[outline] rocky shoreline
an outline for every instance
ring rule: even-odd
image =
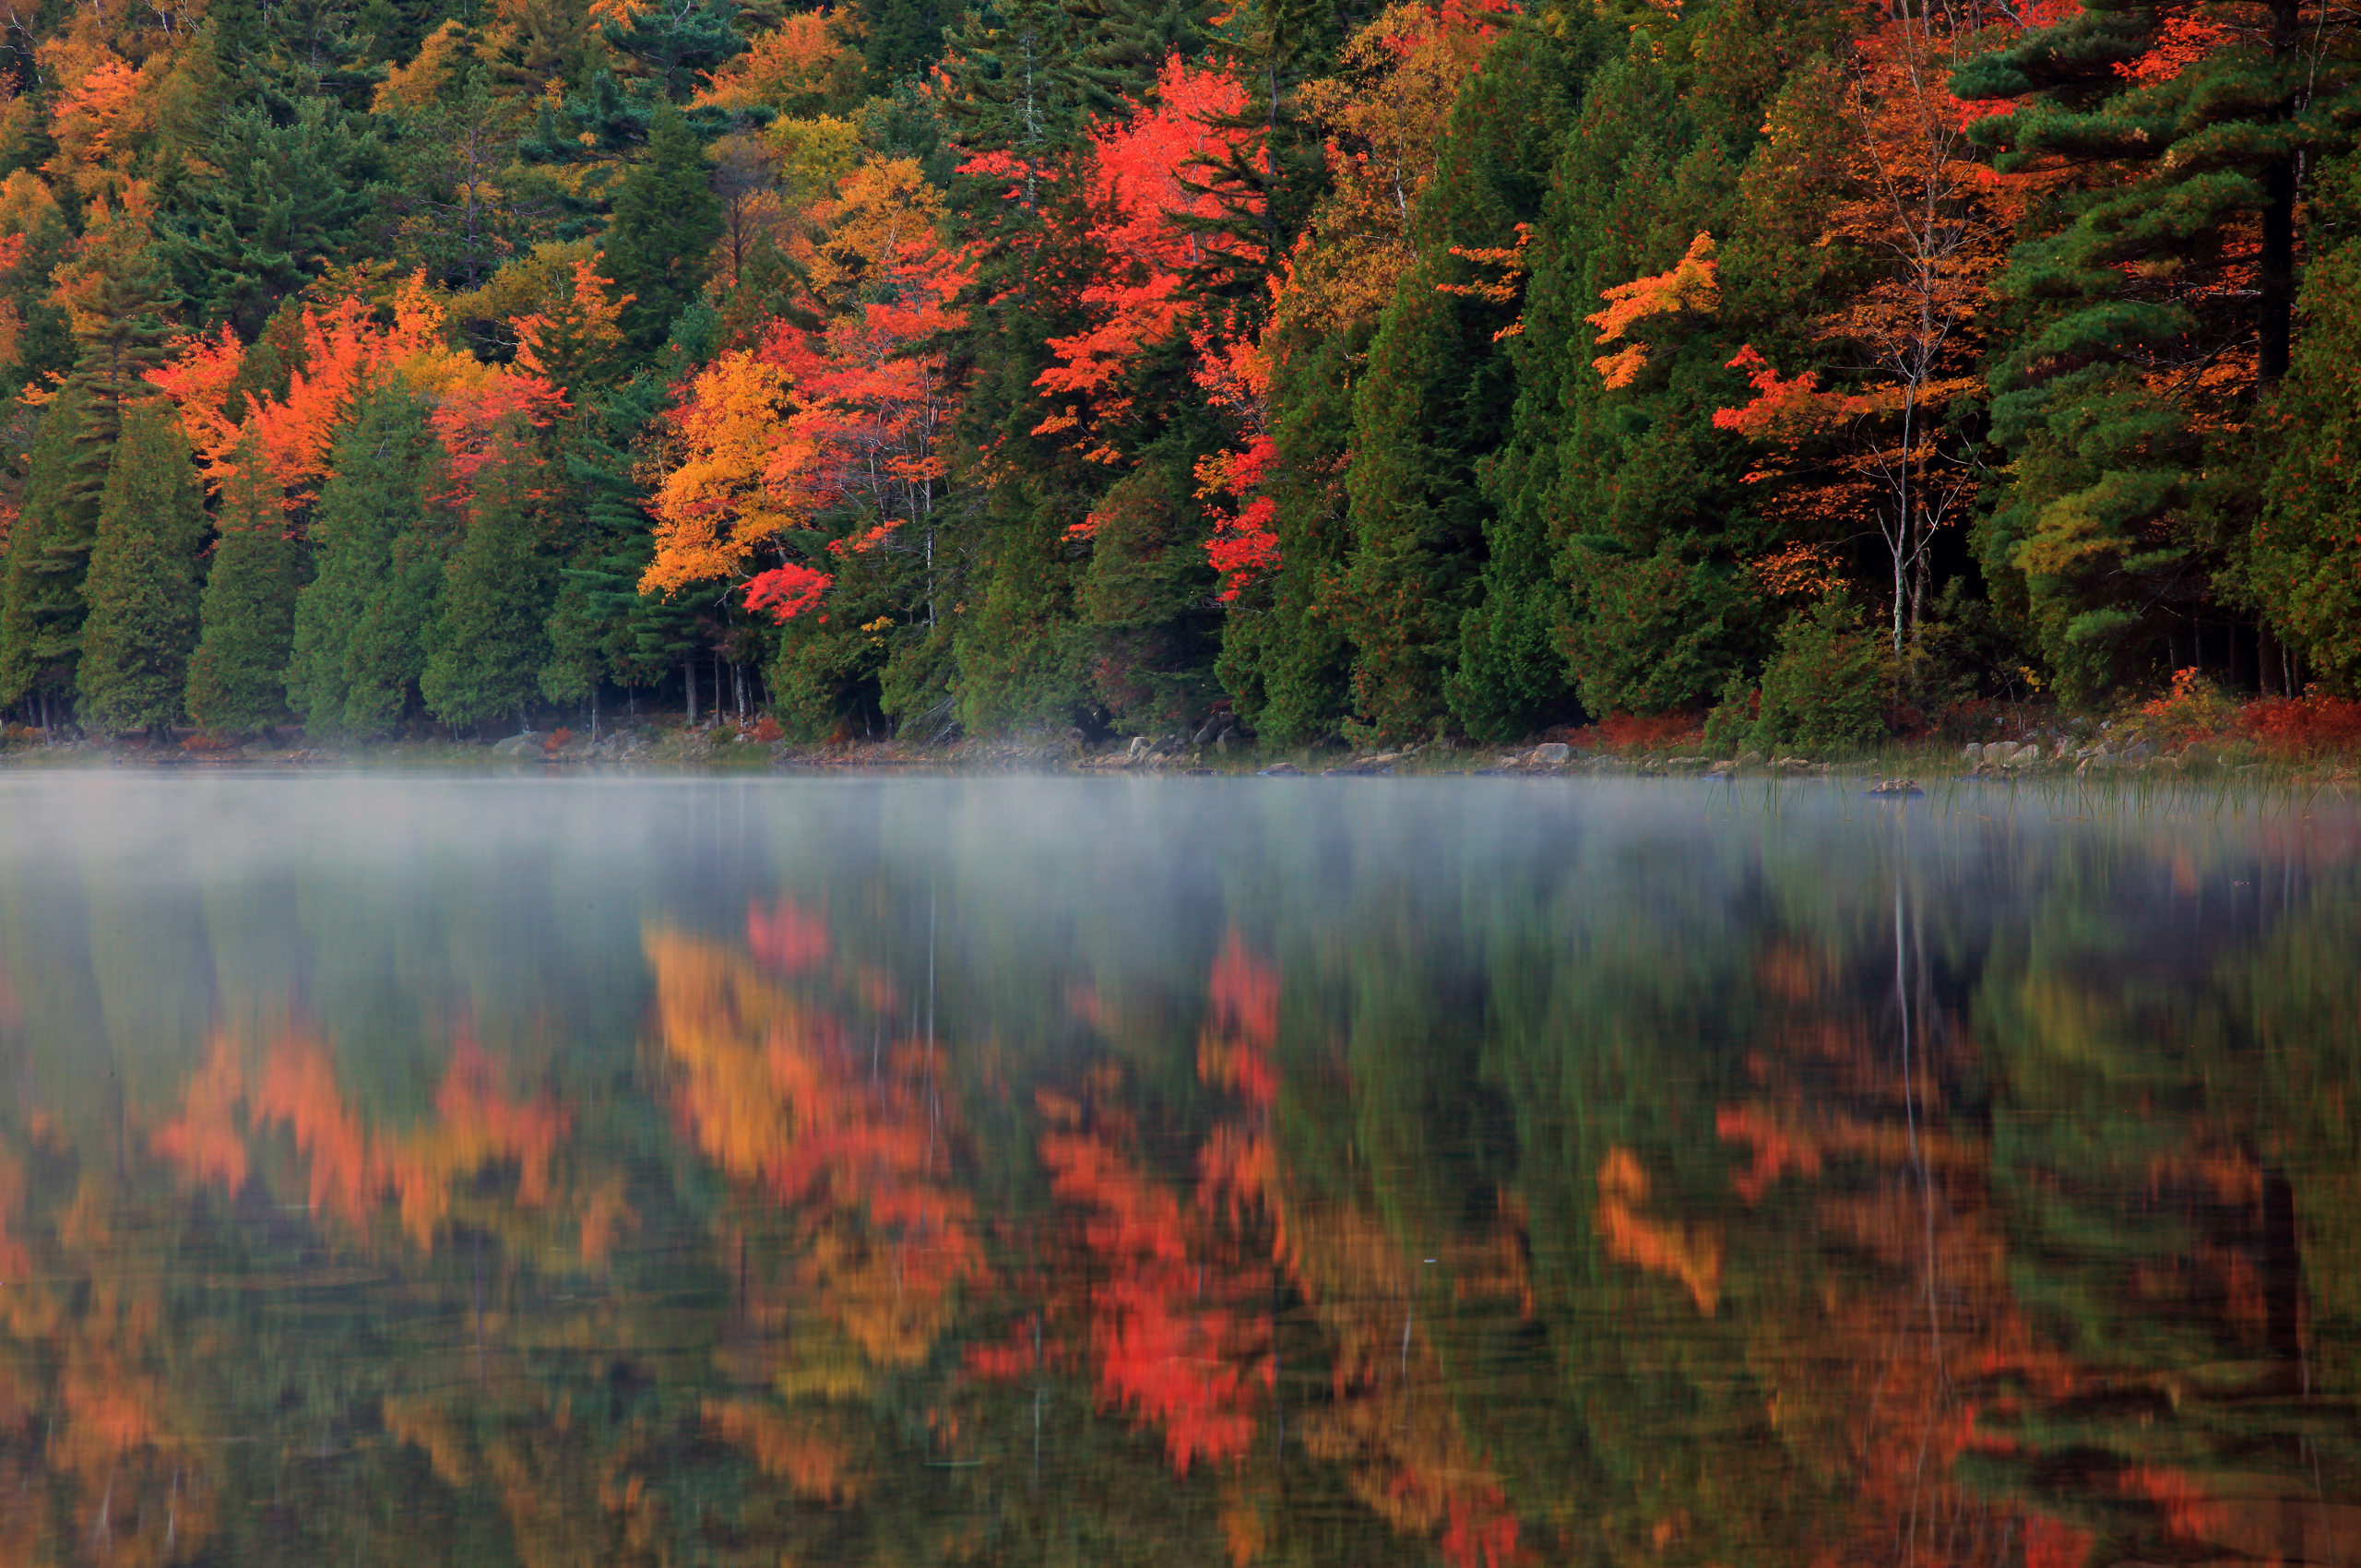
[[[1444,742],[1352,753],[1312,751],[1272,761],[1226,734],[1203,746],[1179,737],[1090,747],[1079,736],[972,739],[933,744],[887,740],[810,745],[766,739],[752,729],[637,725],[586,734],[527,731],[484,744],[424,740],[319,747],[278,737],[231,743],[196,735],[167,745],[138,738],[42,742],[15,737],[0,752],[0,766],[97,766],[196,768],[516,767],[558,770],[616,768],[855,771],[916,769],[940,772],[1137,774],[1187,777],[1601,777],[1643,778],[1855,779],[1873,794],[1918,793],[1921,778],[2011,783],[2143,775],[2217,778],[2272,774],[2341,786],[2356,782],[2355,758],[2299,763],[2258,760],[2248,748],[2196,743],[2164,749],[2144,741],[2077,746],[2064,741],[1967,744],[1956,751],[1933,747],[1846,760],[1750,751],[1722,758],[1695,750],[1593,750],[1558,741],[1505,749]]]

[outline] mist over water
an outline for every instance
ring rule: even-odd
[[[1679,780],[175,778],[106,774],[0,777],[0,1562],[2082,1562],[2361,1560],[2361,819],[2334,802],[2216,812],[2003,794],[1888,804],[1824,786],[1750,792]]]

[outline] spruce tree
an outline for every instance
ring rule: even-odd
[[[429,538],[424,474],[432,446],[423,402],[397,382],[364,397],[335,446],[328,477],[309,524],[315,572],[297,598],[291,659],[285,677],[289,700],[314,735],[371,731],[398,720],[422,659],[419,651],[433,607],[433,576],[440,576]]]
[[[474,505],[461,541],[451,562],[420,686],[429,712],[455,728],[526,716],[551,650],[545,627],[554,572],[536,545],[533,493],[538,462],[513,442],[507,453],[479,475]]]
[[[190,714],[209,731],[255,730],[280,720],[288,711],[286,677],[293,642],[295,607],[301,582],[302,547],[288,532],[281,492],[264,467],[258,444],[251,438],[235,454],[236,469],[224,487],[215,547],[200,609],[200,642],[188,665],[187,705]]]
[[[89,614],[83,629],[78,686],[85,723],[117,730],[140,728],[161,733],[183,713],[189,656],[197,640],[198,588],[194,568],[208,524],[188,442],[169,407],[145,402],[128,410],[112,454],[85,588]]]
[[[712,185],[712,167],[688,124],[676,108],[660,105],[651,122],[647,156],[623,181],[603,242],[605,265],[620,291],[633,295],[620,320],[628,343],[645,351],[661,344],[684,307],[698,296],[710,266],[710,251],[722,231],[721,206]]]

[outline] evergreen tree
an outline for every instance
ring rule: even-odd
[[[647,512],[631,446],[662,406],[668,382],[654,369],[610,393],[587,412],[564,459],[570,486],[578,499],[579,536],[563,569],[546,627],[552,656],[539,678],[542,695],[558,703],[594,702],[600,682],[610,678],[633,688],[659,683],[674,671],[692,645],[690,607],[639,594],[637,585],[652,555],[652,522]]]
[[[2238,449],[2257,391],[2281,382],[2293,363],[2301,165],[2349,145],[2356,87],[2343,14],[2272,0],[2263,28],[2242,37],[2184,4],[2095,0],[2071,17],[1957,73],[1953,90],[1967,99],[2020,101],[1973,128],[2004,174],[2061,160],[2105,175],[2059,195],[2065,223],[2018,246],[1999,286],[2015,306],[2014,342],[1991,372],[1993,433],[2016,464],[2015,479],[1978,530],[1987,575],[2018,582],[2062,694],[2090,699],[2134,675],[2156,649],[2160,603],[2200,615],[2217,592],[2216,575],[2256,516],[2259,473]],[[2201,362],[2231,374],[2184,374]]]
[[[112,729],[167,730],[183,713],[188,659],[197,640],[198,588],[194,567],[208,525],[189,445],[170,408],[148,402],[130,408],[113,447],[85,587],[87,612],[77,683],[85,722]]]
[[[1703,707],[1737,667],[1755,663],[1767,641],[1756,596],[1737,563],[1756,551],[1759,526],[1748,505],[1743,445],[1712,425],[1714,409],[1743,400],[1743,383],[1725,366],[1734,349],[1727,328],[1679,313],[1651,324],[1646,368],[1619,387],[1592,367],[1602,291],[1671,265],[1699,232],[1724,230],[1738,174],[1677,92],[1677,78],[1654,61],[1637,57],[1607,65],[1594,78],[1558,161],[1532,258],[1523,331],[1511,343],[1519,382],[1513,429],[1485,478],[1498,512],[1489,523],[1483,602],[1463,621],[1454,706],[1474,734],[1512,734],[1566,705],[1568,684],[1593,716]]]
[[[190,714],[209,731],[233,731],[266,727],[287,715],[287,670],[292,653],[296,603],[301,585],[302,546],[289,535],[281,492],[270,479],[257,443],[250,439],[235,454],[236,469],[223,488],[219,532],[200,608],[200,641],[188,667],[187,705]]]
[[[53,707],[69,697],[73,689],[72,661],[80,605],[78,579],[85,558],[77,551],[58,547],[74,537],[63,513],[75,434],[82,419],[82,389],[71,386],[43,412],[29,458],[27,479],[19,511],[9,536],[5,582],[0,584],[0,703]]]
[[[722,231],[720,201],[713,189],[711,165],[685,119],[669,104],[658,108],[651,123],[647,155],[623,181],[603,243],[605,264],[619,291],[634,296],[621,321],[628,343],[645,350],[662,343],[680,314],[699,293],[710,265],[710,251]]]
[[[172,222],[166,251],[182,289],[205,322],[229,321],[247,339],[258,333],[277,303],[324,269],[348,260],[378,195],[385,157],[374,132],[355,129],[350,116],[324,99],[302,102],[291,125],[275,125],[264,109],[249,105],[231,110],[220,126],[207,158],[223,172],[219,177],[190,185],[185,212]]]
[[[58,297],[73,312],[76,368],[46,414],[32,459],[24,511],[11,541],[8,580],[0,609],[0,690],[18,699],[36,691],[59,703],[77,690],[82,633],[88,611],[86,579],[116,440],[130,400],[148,394],[144,374],[161,361],[172,331],[161,312],[166,294],[142,222],[120,209],[101,208],[88,229],[78,255],[57,270]]]
[[[461,542],[448,564],[448,576],[419,688],[434,718],[456,728],[514,717],[522,721],[538,690],[538,677],[550,657],[546,623],[554,572],[535,543],[533,489],[539,463],[515,443],[506,453],[479,476],[474,505]]]
[[[1352,465],[1347,477],[1355,544],[1327,606],[1354,644],[1354,705],[1377,734],[1395,737],[1433,731],[1445,721],[1462,617],[1479,603],[1491,517],[1478,474],[1481,461],[1505,440],[1515,398],[1514,362],[1502,343],[1518,316],[1514,302],[1483,291],[1499,274],[1464,253],[1513,250],[1521,223],[1537,220],[1560,137],[1573,120],[1587,61],[1580,50],[1536,25],[1514,28],[1461,89],[1414,226],[1420,259],[1403,278],[1381,325],[1355,397]]]
[[[1218,694],[1212,669],[1219,626],[1213,576],[1201,543],[1204,526],[1190,469],[1191,447],[1176,439],[1155,448],[1098,503],[1090,557],[1079,587],[1077,610],[1091,648],[1090,668],[1098,701],[1121,726],[1157,733],[1198,718]]]
[[[400,720],[409,687],[423,663],[421,647],[433,613],[440,562],[434,556],[425,502],[426,469],[432,447],[423,402],[397,382],[364,397],[335,445],[331,472],[313,512],[309,533],[315,560],[313,580],[298,594],[287,698],[313,734],[374,732]]]
[[[609,46],[631,63],[634,74],[643,77],[665,102],[685,101],[715,69],[745,51],[745,42],[734,25],[735,6],[725,0],[710,0],[706,5],[654,6],[632,12],[625,22],[603,21],[599,31]]]

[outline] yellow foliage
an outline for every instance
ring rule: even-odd
[[[421,112],[431,107],[443,90],[452,82],[472,47],[465,25],[455,19],[447,19],[423,41],[417,54],[408,65],[393,65],[377,89],[372,102],[373,113],[382,114],[397,111]]]

